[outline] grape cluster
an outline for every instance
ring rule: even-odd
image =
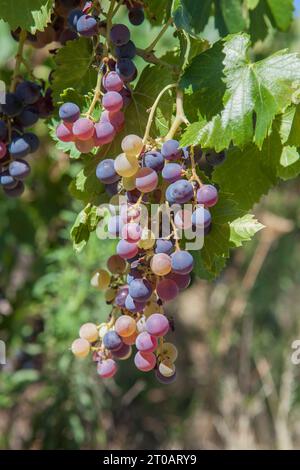
[[[34,133],[27,131],[41,118],[47,118],[51,113],[53,109],[50,89],[44,91],[40,85],[34,82],[28,81],[22,81],[18,83],[14,92],[6,93],[5,104],[0,105],[0,184],[3,188],[6,195],[10,197],[18,197],[24,192],[24,181],[30,173],[30,164],[24,159],[30,154],[36,152],[39,146],[39,139]]]
[[[212,184],[203,184],[197,174],[195,161],[192,149],[180,148],[178,141],[172,139],[165,142],[160,149],[147,147],[141,138],[135,135],[127,135],[121,143],[122,153],[114,159],[101,160],[96,169],[96,176],[112,193],[125,195],[125,202],[120,201],[119,214],[110,217],[107,228],[110,235],[119,238],[115,255],[108,259],[107,270],[97,270],[92,279],[92,285],[106,291],[106,301],[114,307],[109,321],[98,328],[95,325],[83,328],[93,328],[95,335],[92,340],[80,334],[81,338],[73,343],[72,350],[76,356],[86,356],[90,350],[94,351],[93,359],[98,363],[98,372],[101,377],[112,377],[117,371],[117,359],[126,359],[132,354],[132,345],[137,346],[134,361],[137,368],[143,371],[155,370],[156,378],[163,383],[172,383],[176,377],[175,361],[177,354],[175,346],[163,339],[173,327],[173,322],[165,315],[163,307],[165,303],[175,299],[181,290],[189,286],[194,263],[193,256],[180,246],[176,230],[199,226],[206,234],[211,230],[212,220],[210,209],[218,202],[218,191]],[[142,205],[164,200],[170,206],[176,202],[179,210],[169,214],[172,230],[168,238],[156,238],[151,228],[151,217],[145,225],[142,220]],[[184,208],[185,203],[189,203],[190,211]]]
[[[101,84],[103,92],[102,101],[102,113],[99,121],[95,123],[89,113],[82,115],[78,106],[74,103],[69,102],[64,104],[60,107],[59,114],[61,121],[56,130],[56,134],[58,139],[64,142],[74,142],[78,150],[82,153],[89,153],[95,148],[112,142],[115,137],[124,127],[125,120],[123,109],[130,101],[131,97],[131,93],[126,84],[136,79],[137,73],[137,69],[132,59],[136,54],[136,48],[134,44],[130,39],[130,32],[126,25],[117,24],[112,26],[110,33],[110,39],[114,49],[114,57],[105,57],[101,66],[102,82]],[[76,17],[76,24],[78,28],[80,19],[84,16],[78,16],[77,10],[73,10],[71,13],[74,22]]]

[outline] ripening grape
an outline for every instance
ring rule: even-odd
[[[128,293],[128,286],[120,286],[118,290],[115,297],[114,301],[115,305],[119,306],[119,307],[123,308],[125,307],[125,303]]]
[[[177,211],[174,217],[174,222],[177,228],[184,229],[188,229],[192,227],[192,213],[188,210],[181,210]]]
[[[179,142],[175,140],[172,139],[165,142],[162,147],[161,152],[163,156],[166,160],[175,160],[180,158],[182,154],[182,150],[179,147]]]
[[[120,24],[116,24],[111,28],[110,33],[110,38],[112,42],[115,46],[120,46],[124,45],[128,43],[130,39],[130,32],[126,25]]]
[[[26,132],[28,133],[23,134],[23,138],[29,147],[30,151],[30,153],[34,153],[38,150],[40,143],[39,139],[35,134],[31,132]]]
[[[88,140],[93,137],[95,129],[94,124],[90,119],[86,118],[80,118],[75,122],[74,122],[72,130],[74,137],[80,140]]]
[[[79,119],[80,115],[80,110],[78,106],[74,103],[68,102],[62,105],[59,109],[59,116],[64,122],[73,123]]]
[[[182,174],[182,166],[176,163],[169,163],[164,166],[164,167],[162,171],[162,175],[163,179],[170,183],[172,183],[180,179]]]
[[[189,274],[179,274],[174,272],[170,272],[167,276],[168,279],[172,279],[177,285],[180,290],[186,289],[190,284],[191,280],[191,278]]]
[[[174,249],[174,242],[170,241],[172,240],[164,239],[158,239],[156,240],[155,253],[163,253],[168,254],[168,255],[172,253]]]
[[[136,176],[136,188],[143,193],[147,193],[151,192],[157,187],[158,181],[158,175],[153,169],[145,167],[144,168],[140,168]]]
[[[171,270],[171,259],[169,255],[164,253],[159,253],[157,254],[156,254],[152,257],[150,265],[153,272],[155,274],[159,276],[164,276],[168,274]]]
[[[106,349],[110,350],[111,351],[115,351],[119,349],[122,345],[122,340],[120,336],[118,335],[116,331],[112,330],[110,330],[104,335],[103,339],[103,343]]]
[[[114,376],[116,374],[117,370],[117,365],[115,361],[110,358],[105,360],[98,362],[97,369],[98,374],[103,378],[110,378]]]
[[[116,321],[115,325],[115,329],[116,331],[122,338],[131,336],[136,330],[136,323],[134,319],[128,315],[121,315]]]
[[[207,185],[203,185],[198,189],[197,194],[197,202],[204,205],[208,207],[211,207],[215,205],[218,201],[218,192],[215,186],[206,184]]]
[[[164,159],[161,153],[157,151],[152,151],[144,154],[143,158],[143,162],[145,167],[151,168],[157,172],[161,171],[163,169],[164,165]]]
[[[115,254],[110,257],[107,262],[107,267],[111,273],[115,274],[119,274],[124,272],[126,268],[126,261],[119,256],[120,255]]]
[[[87,153],[91,152],[95,145],[94,139],[90,139],[88,140],[82,141],[79,140],[75,142],[75,145],[78,150],[82,153]]]
[[[94,143],[95,146],[99,146],[107,144],[113,141],[114,138],[116,134],[116,130],[115,127],[109,122],[101,121],[95,124]]]
[[[111,278],[110,274],[106,270],[100,269],[96,271],[95,271],[92,277],[90,282],[92,287],[95,287],[101,290],[106,290],[110,284]]]
[[[125,240],[120,240],[117,246],[117,252],[120,257],[124,259],[130,259],[134,257],[138,252],[138,246],[134,243],[130,243]]]
[[[109,330],[109,326],[105,323],[104,323],[99,326],[99,337],[102,339],[104,336]]]
[[[122,238],[123,238],[129,242],[133,243],[134,242],[138,242],[140,239],[142,234],[142,230],[140,225],[136,223],[132,222],[131,223],[125,224],[122,228]]]
[[[170,325],[168,319],[163,315],[158,313],[154,313],[147,318],[146,325],[147,332],[152,335],[158,337],[165,336],[169,330]]]
[[[102,104],[105,109],[110,112],[116,112],[120,111],[123,106],[123,99],[120,93],[119,93],[115,91],[109,91],[104,95],[102,100]]]
[[[106,290],[105,295],[105,301],[110,304],[111,303],[115,301],[116,293],[116,289],[112,288],[110,288]]]
[[[74,341],[73,342],[71,348],[72,352],[76,357],[80,358],[84,358],[89,354],[90,350],[90,344],[86,339],[82,338],[79,338]]]
[[[155,242],[155,237],[154,233],[150,230],[146,228],[145,227],[142,231],[142,233],[140,241],[138,243],[138,247],[144,250],[146,250],[150,249],[154,246]]]
[[[138,162],[136,158],[134,157],[127,157],[125,153],[121,153],[115,160],[114,164],[115,170],[120,176],[125,177],[130,177],[136,174],[139,168]]]
[[[137,278],[139,279],[135,279],[130,283],[129,288],[129,294],[133,299],[134,301],[141,302],[146,302],[151,296],[153,291],[152,287],[150,283],[147,279],[143,279]]]
[[[56,134],[57,138],[63,142],[71,142],[74,140],[74,136],[72,130],[63,123],[61,123],[57,126],[56,130]]]
[[[0,185],[8,189],[16,188],[17,182],[9,173],[8,170],[6,170],[0,173]]]
[[[144,146],[143,141],[139,136],[135,135],[131,134],[133,135],[128,135],[123,139],[121,143],[121,147],[123,151],[126,155],[128,157],[133,157],[138,156],[141,152]]]
[[[167,302],[175,299],[179,293],[179,289],[176,283],[176,282],[171,279],[166,278],[159,281],[156,288],[157,294],[160,298],[163,301]]]
[[[138,350],[144,352],[153,352],[157,348],[158,344],[157,338],[155,336],[151,336],[148,332],[144,331],[139,334],[136,339],[136,343],[135,343]]]
[[[12,93],[6,93],[5,98],[5,103],[1,105],[1,112],[9,117],[13,117],[18,116],[21,112],[23,108],[23,104],[21,100],[16,94]]]
[[[138,222],[140,219],[141,212],[139,208],[140,207],[136,207],[133,205],[125,204],[121,206],[120,215],[122,219],[125,223],[130,222],[134,222],[132,221]]]
[[[211,215],[208,209],[206,209],[203,207],[199,207],[193,212],[192,217],[192,221],[193,225],[194,225],[201,228],[207,228],[211,223],[211,219],[212,221]]]
[[[103,79],[103,85],[106,91],[109,92],[113,91],[115,92],[119,92],[123,89],[124,84],[122,80],[118,74],[114,71],[111,71],[105,75]]]
[[[138,351],[135,356],[134,361],[135,364],[138,369],[144,372],[150,371],[150,370],[154,369],[154,368],[156,364],[156,356],[151,352],[149,353]]]
[[[81,35],[87,37],[91,37],[97,34],[98,30],[97,23],[97,21],[92,15],[85,15],[85,14],[79,17],[76,26],[77,32]]]
[[[104,123],[109,122],[114,128],[116,132],[120,132],[123,128],[125,123],[125,117],[123,112],[122,111],[114,112],[105,111],[101,114],[100,123]]]
[[[0,142],[0,159],[2,159],[7,153],[7,149],[6,145],[2,142]]]
[[[113,352],[113,357],[119,360],[124,360],[128,359],[131,355],[132,353],[132,349],[130,345],[123,343],[123,344],[119,350]]]
[[[165,359],[159,364],[159,368],[158,369],[161,375],[165,377],[169,377],[173,376],[176,370],[176,368],[172,361],[169,360],[169,359]]]
[[[92,343],[94,342],[98,339],[99,335],[98,330],[96,325],[92,323],[87,323],[82,325],[79,331],[79,337],[85,339],[90,342],[88,343]]]
[[[124,189],[127,191],[130,191],[135,189],[135,177],[133,176],[131,177],[123,177],[122,181]]]
[[[136,330],[133,334],[127,337],[123,337],[122,339],[124,344],[130,345],[130,346],[135,344],[136,336],[137,338],[138,333]]]
[[[133,313],[136,313],[141,312],[144,310],[146,303],[144,302],[135,301],[129,294],[128,295],[125,301],[125,305],[126,309]]]
[[[162,346],[160,348],[160,354],[164,359],[168,359],[169,360],[173,363],[175,362],[178,356],[178,352],[176,347],[172,343],[164,342]]]
[[[175,382],[176,380],[176,372],[171,376],[170,377],[166,377],[162,375],[159,371],[160,370],[156,370],[155,373],[155,375],[158,381],[163,384],[171,384]]]
[[[193,268],[194,262],[192,255],[188,252],[183,250],[179,251],[177,251],[171,255],[172,263],[172,270],[177,273],[182,274],[187,274],[191,272]]]
[[[36,123],[38,122],[39,117],[38,113],[35,109],[31,108],[27,108],[22,111],[19,115],[17,119],[18,119],[18,124],[22,126],[24,128],[31,127]]]

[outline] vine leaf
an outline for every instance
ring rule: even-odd
[[[300,59],[297,54],[281,51],[255,63],[251,62],[248,55],[250,44],[249,36],[245,34],[237,34],[230,36],[223,41],[224,66],[223,71],[226,88],[223,98],[224,109],[210,120],[200,131],[198,135],[198,142],[204,147],[214,147],[218,151],[228,148],[231,142],[240,147],[244,146],[253,140],[261,148],[264,140],[270,131],[275,116],[281,113],[291,104],[300,83]],[[186,70],[181,80],[181,87],[191,86],[195,92],[204,86],[202,81],[194,77],[203,73],[202,68],[203,59],[200,53]],[[206,94],[206,106],[208,106],[210,95]],[[200,111],[203,106],[203,102],[199,107]],[[207,50],[202,54],[208,54]],[[216,71],[213,63],[212,68]]]
[[[97,210],[97,207],[92,205],[88,204],[78,215],[72,228],[70,234],[73,241],[73,247],[75,251],[80,252],[84,248],[88,241],[90,236],[91,232],[95,231],[100,220],[100,217]]]
[[[9,24],[11,29],[15,30],[19,27],[25,30],[29,31],[33,34],[37,31],[43,31],[48,23],[49,23],[53,7],[53,0],[0,0],[0,4],[1,18]]]
[[[264,226],[256,220],[253,214],[245,214],[244,216],[236,219],[230,223],[230,240],[231,244],[235,247],[240,247],[244,242],[249,241],[256,233],[264,228]]]
[[[59,50],[55,58],[56,68],[53,75],[53,82],[52,84],[53,92],[54,101],[61,102],[61,94],[68,88],[74,88],[77,92],[83,95],[87,94],[95,88],[97,76],[96,70],[92,66],[93,51],[92,48],[91,41],[85,38],[80,38],[73,41],[68,41],[66,45]]]

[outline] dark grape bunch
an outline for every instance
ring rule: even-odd
[[[40,119],[47,118],[51,113],[53,109],[50,90],[43,91],[42,87],[36,83],[28,81],[20,81],[16,87],[15,92],[10,92],[6,94],[6,103],[0,106],[0,184],[3,188],[6,195],[10,197],[18,197],[24,192],[24,181],[30,173],[31,169],[29,163],[24,159],[29,155],[37,151],[39,146],[39,140],[37,136],[28,130]]]
[[[137,70],[133,60],[136,54],[136,48],[134,44],[130,39],[130,32],[126,25],[120,24],[112,25],[110,32],[110,40],[112,47],[113,56],[104,58],[100,68],[100,73],[102,78],[101,85],[103,91],[102,102],[102,113],[99,121],[95,123],[91,116],[93,109],[85,115],[82,115],[78,106],[74,103],[69,102],[64,104],[60,107],[59,114],[61,121],[56,130],[56,134],[58,139],[64,142],[74,142],[78,150],[82,153],[89,153],[94,147],[98,147],[112,142],[116,135],[123,129],[125,121],[123,109],[130,101],[131,97],[131,93],[127,85],[135,79],[137,75]],[[88,36],[96,34],[97,30],[96,25],[92,26],[93,22],[77,10],[72,10],[69,20],[81,35],[82,32],[80,20],[85,17],[85,25],[89,24],[92,28],[86,27],[84,34]]]
[[[156,378],[162,383],[172,383],[176,378],[175,361],[177,357],[176,347],[164,337],[173,330],[173,323],[164,312],[164,304],[175,299],[181,290],[189,286],[194,263],[193,256],[182,247],[177,235],[177,229],[197,227],[207,233],[211,230],[212,218],[209,209],[218,202],[218,191],[213,185],[202,183],[197,175],[193,150],[180,147],[178,142],[172,139],[165,142],[160,150],[145,147],[142,139],[135,135],[127,135],[122,142],[122,153],[114,159],[104,159],[97,165],[96,177],[109,189],[109,193],[122,194],[128,202],[120,204],[120,213],[111,217],[108,223],[108,233],[120,239],[117,245],[117,253],[108,259],[107,270],[99,270],[93,275],[91,285],[105,291],[106,301],[114,306],[109,321],[98,326],[89,323],[82,326],[79,333],[80,338],[73,342],[72,351],[77,357],[85,357],[92,351],[99,375],[104,378],[112,377],[117,372],[117,361],[130,358],[135,345],[134,362],[138,369],[145,372],[154,370]],[[159,200],[179,205],[179,210],[174,214],[169,214],[172,230],[169,237],[156,239],[150,225],[142,225],[141,204],[150,204],[157,201],[157,194]],[[193,208],[189,211],[183,207],[187,203]]]

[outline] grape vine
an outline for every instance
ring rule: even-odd
[[[34,20],[25,15],[17,20],[7,11],[2,18],[9,23],[18,47],[9,90],[0,109],[0,183],[8,197],[20,196],[24,190],[24,180],[31,172],[26,156],[38,150],[39,140],[31,128],[39,119],[46,119],[57,148],[82,163],[82,168],[70,185],[70,193],[86,205],[72,227],[71,235],[76,251],[83,249],[91,233],[105,229],[110,238],[116,238],[116,253],[108,257],[106,269],[98,269],[92,276],[91,285],[103,292],[111,310],[108,319],[100,324],[88,323],[81,326],[79,333],[71,348],[75,356],[82,358],[91,355],[102,378],[115,376],[119,362],[132,356],[136,367],[143,372],[152,371],[160,383],[173,383],[176,378],[177,349],[171,340],[177,322],[168,315],[167,302],[174,300],[191,283],[191,272],[209,281],[218,276],[225,265],[232,248],[248,240],[262,227],[247,211],[281,179],[285,180],[299,175],[299,118],[300,58],[284,50],[257,62],[251,62],[249,52],[252,42],[265,38],[268,21],[283,31],[290,25],[292,12],[288,0],[285,14],[279,17],[276,0],[267,8],[258,37],[253,32],[253,19],[260,11],[254,3],[236,6],[235,19],[229,18],[225,7],[211,1],[206,9],[193,1],[173,0],[107,0],[103,1],[57,0],[50,5],[46,1]],[[54,66],[47,82],[36,79],[25,53],[27,49],[46,48]],[[213,43],[204,37],[205,27],[211,15],[219,15],[223,21],[215,22],[220,38]],[[156,28],[154,38],[144,47],[139,47],[134,39],[137,31],[143,32],[148,23]],[[172,45],[165,53],[157,53],[166,35]],[[191,240],[200,242],[192,247]],[[105,240],[98,243],[105,248]]]

